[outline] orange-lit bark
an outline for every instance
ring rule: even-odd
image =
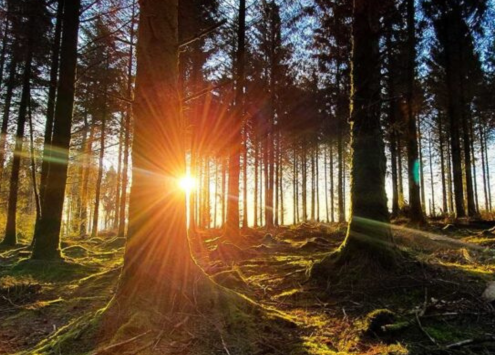
[[[135,124],[132,154],[133,164],[133,176],[129,206],[129,221],[128,238],[124,259],[124,267],[119,295],[132,297],[136,293],[159,297],[163,303],[182,296],[193,285],[193,277],[200,273],[191,257],[187,236],[185,192],[178,187],[178,179],[185,174],[185,128],[181,119],[178,91],[178,19],[177,12],[178,0],[148,0],[140,2],[140,22],[138,34],[136,90],[134,108]]]

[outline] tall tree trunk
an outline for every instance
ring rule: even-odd
[[[20,172],[20,166],[22,155],[25,126],[30,97],[32,69],[33,55],[33,38],[35,29],[34,27],[35,15],[30,13],[28,23],[28,40],[24,65],[23,79],[21,99],[19,107],[19,113],[17,125],[14,153],[10,180],[6,228],[3,243],[7,245],[17,245],[17,226],[16,221]],[[30,12],[34,12],[33,8]]]
[[[420,194],[420,179],[419,172],[421,168],[421,163],[419,159],[417,128],[417,124],[413,106],[414,96],[414,85],[416,70],[416,41],[415,18],[415,7],[414,0],[407,0],[407,71],[406,78],[407,84],[406,99],[407,111],[406,118],[407,126],[406,143],[407,147],[408,175],[410,218],[412,222],[421,224],[425,223],[425,219],[422,208]]]
[[[330,144],[330,191],[331,211],[331,223],[335,222],[335,211],[334,180],[334,162],[333,143],[333,139]]]
[[[124,266],[118,295],[125,301],[135,299],[136,292],[157,301],[171,309],[183,305],[184,298],[191,297],[195,279],[201,273],[191,258],[187,236],[186,212],[186,199],[185,192],[178,188],[178,180],[186,173],[184,134],[177,87],[178,83],[178,31],[177,0],[149,0],[141,2],[139,32],[138,36],[136,94],[134,105],[135,125],[132,151],[133,171],[129,207],[129,227],[124,259]]]
[[[389,219],[385,186],[386,161],[380,121],[380,106],[376,104],[380,99],[380,58],[379,45],[380,31],[379,20],[380,2],[376,0],[354,0],[354,7],[352,63],[351,124],[352,163],[351,168],[351,217],[346,238],[339,250],[337,260],[334,254],[313,267],[312,276],[316,278],[328,278],[329,268],[335,265],[341,265],[352,259],[356,262],[365,263],[376,263],[388,266],[395,264],[395,257],[390,246],[393,245],[392,234],[388,223]]]
[[[8,41],[7,41],[10,35],[10,15],[9,10],[7,7],[7,12],[5,15],[4,25],[5,27],[2,36],[2,41],[0,55],[0,88],[3,88],[4,80],[4,72],[6,56],[7,53]]]
[[[310,151],[311,167],[311,219],[313,222],[316,218],[315,216],[316,208],[316,170],[315,155],[315,151],[314,147],[311,147]]]
[[[398,113],[395,85],[395,66],[393,53],[392,32],[393,23],[388,23],[387,26],[386,40],[388,65],[388,77],[387,81],[389,102],[388,118],[389,124],[389,141],[390,139],[389,147],[391,159],[392,196],[392,217],[397,217],[400,213],[398,183],[397,158],[397,111]]]
[[[119,222],[118,237],[124,237],[126,229],[126,217],[127,195],[128,181],[129,161],[131,141],[131,131],[132,109],[132,104],[127,107],[125,119],[124,156],[120,203],[121,205],[119,211]],[[134,48],[133,44],[135,36],[135,31],[134,27],[136,15],[136,0],[133,0],[132,5],[130,35],[130,45],[127,66],[127,96],[130,100],[133,96],[132,76],[134,57]],[[192,221],[193,216],[191,218]]]
[[[423,160],[422,139],[421,126],[422,125],[418,124],[417,131],[418,140],[419,162],[419,170],[421,199],[420,200],[422,203],[421,207],[423,212],[423,214],[426,207],[425,193],[426,189],[425,190],[424,169]]]
[[[239,188],[241,137],[241,125],[243,121],[243,102],[245,59],[245,31],[246,9],[246,0],[240,0],[239,6],[237,47],[236,58],[236,93],[234,113],[233,132],[230,142],[229,165],[228,193],[227,206],[227,218],[225,228],[225,236],[228,238],[236,238],[239,234]]]
[[[60,52],[60,43],[62,31],[62,24],[65,0],[58,0],[56,21],[54,37],[52,48],[51,64],[48,96],[45,129],[43,155],[41,170],[40,187],[40,193],[41,201],[43,201],[46,193],[46,186],[49,173],[49,164],[52,148],[52,138],[54,118],[59,68]]]
[[[328,188],[329,190],[328,181],[328,147],[325,146],[324,151],[324,180],[325,200],[325,212],[326,222],[328,223],[330,222],[329,209],[329,204],[328,197],[329,199]]]
[[[476,207],[474,193],[473,179],[472,168],[472,159],[471,141],[470,128],[471,124],[469,116],[465,109],[462,119],[463,142],[464,154],[464,165],[466,185],[466,189],[467,215],[474,218],[478,213]],[[463,103],[464,101],[464,92],[463,95]]]
[[[6,90],[3,115],[1,128],[0,133],[0,180],[3,179],[4,166],[5,162],[5,156],[7,145],[7,139],[8,127],[13,95],[15,84],[17,65],[17,61],[14,55],[11,61],[10,65],[9,74]]]
[[[487,175],[486,169],[485,154],[484,135],[483,133],[484,129],[483,129],[481,124],[479,125],[480,147],[480,152],[482,165],[483,181],[483,186],[485,201],[485,210],[489,212],[489,196],[488,192]]]
[[[292,176],[293,198],[293,223],[295,226],[298,222],[298,189],[297,189],[299,181],[298,180],[298,165],[296,148],[296,144],[294,143],[293,142],[294,147],[293,148],[293,163],[292,161],[293,167]]]
[[[301,186],[302,194],[302,198],[303,218],[303,222],[307,222],[308,217],[307,212],[307,149],[306,142],[303,142],[303,147],[301,160],[302,168],[302,188]]]
[[[444,134],[442,124],[443,126],[443,118],[442,114],[439,114],[438,121],[438,128],[439,144],[440,158],[441,172],[442,194],[442,204],[443,214],[447,214],[448,212],[447,196],[446,183],[446,171],[445,164],[444,141]]]
[[[253,137],[254,151],[254,160],[255,158],[254,165],[254,204],[253,208],[254,210],[253,214],[254,220],[254,227],[257,228],[258,226],[258,188],[259,183],[258,179],[259,161],[259,142],[258,142],[256,137]]]
[[[450,124],[450,145],[452,161],[451,160],[453,179],[456,218],[467,216],[464,204],[463,174],[460,138],[461,124],[463,119],[462,86],[462,70],[461,55],[458,41],[460,40],[458,18],[460,9],[447,14],[443,20],[444,29],[440,34],[440,41],[444,44],[446,68],[445,68],[448,104],[447,108]]]
[[[449,210],[450,214],[454,214],[455,213],[454,208],[454,203],[452,177],[452,161],[451,146],[450,141],[448,141],[447,148],[447,178],[448,192],[448,196]]]
[[[403,178],[403,152],[402,141],[401,136],[397,135],[397,156],[398,178],[398,196],[399,210],[403,209],[405,205],[404,193]]]
[[[244,128],[243,141],[243,219],[242,224],[243,228],[248,228],[248,203],[247,199],[248,181],[247,177],[248,169],[248,142],[247,127],[247,123],[244,119],[244,125],[243,123]]]
[[[429,155],[429,162],[430,174],[431,194],[431,205],[430,207],[431,211],[430,213],[432,217],[435,217],[436,212],[435,211],[435,190],[434,186],[433,169],[433,164],[432,159],[433,161],[432,152],[432,138],[431,134],[428,141]]]
[[[122,166],[123,148],[124,140],[123,142],[124,131],[122,128],[124,125],[124,118],[126,114],[122,113],[120,121],[120,126],[121,128],[119,134],[119,140],[118,147],[119,145],[118,154],[117,174],[116,178],[117,180],[115,190],[115,194],[116,198],[114,211],[113,222],[112,228],[118,231],[118,226],[120,211],[121,204],[120,204],[122,172]]]
[[[28,114],[30,134],[30,155],[31,171],[31,175],[33,191],[33,195],[35,200],[36,214],[36,220],[38,220],[41,214],[41,210],[39,194],[38,190],[36,174],[37,170],[35,158],[34,135],[33,123],[32,114],[31,103],[31,99],[29,96],[28,101]]]
[[[83,149],[83,160],[80,197],[81,201],[79,208],[79,234],[82,236],[87,233],[87,228],[89,220],[87,214],[88,205],[89,183],[89,179],[91,171],[92,145],[93,145],[95,130],[95,126],[94,122],[90,122],[88,126],[90,130],[88,138]]]
[[[36,222],[35,233],[35,241],[32,257],[36,259],[48,259],[60,257],[60,233],[68,166],[74,98],[78,35],[81,4],[81,0],[74,0],[66,3],[63,18],[63,31],[61,47],[60,74],[60,79],[58,84],[52,141],[53,150],[49,167],[49,177],[47,181],[45,197],[42,202],[42,217]]]
[[[101,119],[100,126],[100,147],[96,187],[94,207],[92,228],[91,237],[93,238],[97,236],[98,232],[100,219],[99,214],[100,207],[101,189],[102,182],[104,169],[103,162],[105,151],[105,141],[106,119],[107,121],[106,112],[107,101],[105,97],[104,104],[105,106],[103,110],[104,111]],[[105,96],[108,89],[109,88],[105,87]]]
[[[475,154],[474,141],[475,141],[473,124],[472,120],[470,120],[469,125],[470,147],[471,159],[472,165],[474,194],[474,200],[476,212],[476,215],[479,215],[479,210],[480,212],[479,206],[478,185],[477,180],[476,161]]]
[[[490,173],[489,162],[488,158],[487,137],[487,130],[484,130],[484,135],[483,133],[484,141],[485,162],[486,164],[486,173],[488,192],[488,201],[489,203],[488,208],[488,212],[492,212],[492,201],[491,192]]]

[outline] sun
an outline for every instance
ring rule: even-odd
[[[179,185],[181,189],[187,193],[189,193],[194,190],[195,190],[197,186],[197,182],[195,178],[191,176],[187,175],[187,176],[182,177],[179,182]]]

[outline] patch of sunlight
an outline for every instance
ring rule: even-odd
[[[388,345],[384,344],[380,344],[376,346],[373,347],[364,353],[364,354],[369,355],[407,355],[409,354],[409,350],[404,346],[399,343],[397,344]]]
[[[290,313],[296,318],[307,326],[316,328],[320,329],[328,327],[329,319],[323,314],[314,314],[302,309],[296,309]]]
[[[492,279],[495,272],[495,266],[491,265],[471,264],[466,264],[464,265],[456,263],[441,261],[439,264],[447,267],[459,270],[465,272],[474,276],[482,277],[484,279]]]
[[[279,263],[284,263],[284,265],[298,266],[305,267],[311,266],[312,262],[310,259],[300,257],[288,256],[274,256],[270,259]]]
[[[273,296],[273,298],[277,299],[291,296],[295,294],[300,291],[301,291],[301,288],[295,288],[288,290],[281,293],[277,295]]]
[[[38,301],[30,305],[25,307],[25,309],[30,310],[39,310],[64,301],[64,299],[60,298],[55,299],[46,301]]]
[[[308,354],[315,355],[331,355],[344,354],[335,351],[331,349],[325,344],[325,340],[329,341],[323,337],[316,337],[313,336],[309,337],[302,337],[304,347]]]

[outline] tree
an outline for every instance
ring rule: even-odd
[[[414,109],[414,87],[416,67],[416,40],[415,7],[414,0],[406,0],[407,36],[407,59],[406,80],[407,86],[405,98],[407,110],[406,115],[406,139],[408,167],[408,178],[409,194],[410,216],[411,222],[423,224],[425,220],[421,204],[419,178],[419,167],[420,163],[418,149],[417,127]]]
[[[185,193],[179,188],[178,181],[185,173],[185,156],[184,127],[180,116],[178,90],[178,23],[177,8],[178,0],[150,0],[141,3],[137,53],[137,72],[134,107],[135,126],[132,153],[133,166],[132,171],[133,180],[130,194],[128,238],[124,258],[124,266],[120,288],[120,296],[131,298],[136,291],[153,298],[160,296],[163,302],[169,301],[171,306],[175,296],[179,297],[177,301],[183,300],[183,294],[189,294],[195,277],[201,273],[191,258],[187,237]]]
[[[77,50],[79,23],[80,17],[81,0],[75,0],[65,3],[63,19],[63,32],[61,45],[60,76],[57,92],[57,101],[55,110],[54,129],[52,139],[52,144],[56,149],[52,152],[49,167],[49,176],[41,209],[42,213],[41,218],[37,220],[34,233],[35,242],[32,255],[33,259],[52,259],[60,257],[60,235],[65,189],[66,185],[74,99],[76,66],[77,62]]]
[[[228,238],[235,238],[239,233],[239,187],[240,165],[241,141],[242,140],[241,133],[243,110],[244,72],[245,68],[245,32],[246,10],[246,4],[245,0],[240,0],[239,7],[239,20],[237,36],[236,65],[235,69],[236,89],[234,111],[231,124],[232,126],[232,133],[229,138],[230,147],[229,160],[228,185],[227,214],[225,226],[225,236]]]
[[[473,30],[476,30],[487,8],[487,1],[470,0],[462,1],[458,0],[447,2],[437,0],[423,4],[427,15],[432,20],[440,47],[440,63],[445,72],[445,82],[447,98],[447,112],[449,127],[456,217],[475,216],[477,213],[474,199],[473,182],[471,167],[471,154],[469,108],[469,94],[466,90],[469,76],[469,70],[468,63],[473,62],[468,59],[474,55],[473,40]],[[472,26],[467,23],[467,19],[471,19]],[[463,139],[464,148],[461,145],[461,134]],[[465,206],[464,196],[468,205]],[[464,149],[464,164],[462,159]],[[465,177],[465,190],[464,185],[463,176]]]
[[[351,128],[352,163],[351,168],[351,217],[346,238],[336,255],[327,256],[323,261],[313,267],[312,274],[315,278],[328,277],[328,269],[330,265],[341,265],[352,259],[362,263],[376,262],[382,265],[390,265],[394,263],[392,234],[389,225],[389,215],[385,190],[385,178],[386,164],[380,119],[380,54],[379,50],[380,28],[380,12],[382,8],[379,0],[355,0],[353,11],[352,54]]]
[[[39,34],[43,33],[40,24],[43,23],[45,9],[43,3],[28,1],[20,5],[20,14],[27,18],[24,30],[20,35],[24,34],[25,46],[23,51],[24,56],[22,80],[22,90],[17,123],[15,147],[10,180],[10,188],[8,202],[8,209],[7,222],[5,236],[3,243],[14,246],[17,242],[17,209],[20,172],[23,149],[24,132],[30,103],[31,93],[31,82],[33,78],[33,70],[35,55],[35,49],[36,41],[40,39]]]

